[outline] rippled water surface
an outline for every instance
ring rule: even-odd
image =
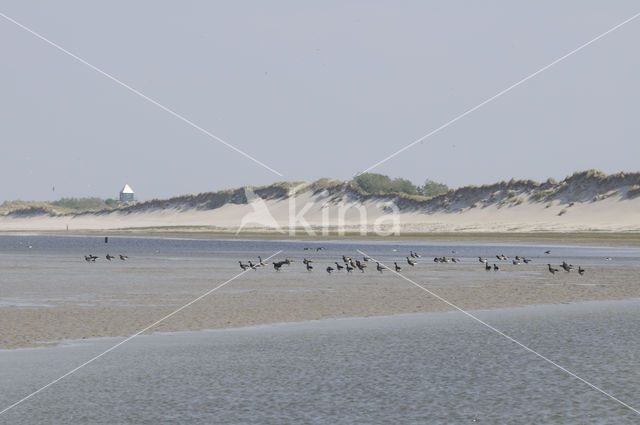
[[[640,423],[639,415],[460,312],[414,314],[372,318],[335,319],[244,328],[139,336],[0,416],[1,424],[244,424],[248,423],[271,424],[299,423],[318,424],[625,424]],[[636,409],[640,409],[640,300],[629,300],[477,311],[473,314]],[[305,256],[302,247],[318,243],[266,241],[200,241],[142,238],[111,238],[108,245],[112,255],[122,252],[139,261],[180,263],[187,271],[211,262],[236,267],[238,258],[251,258],[284,249],[283,256]],[[530,256],[539,264],[546,258],[563,259],[593,267],[608,267],[610,255],[618,265],[638,266],[638,250],[599,248],[553,247],[551,257],[545,257],[541,246],[326,243],[327,251],[308,253],[321,260],[359,249],[389,262],[412,248],[427,257],[456,254],[467,263],[500,252]],[[0,410],[114,345],[123,339],[108,338],[69,342],[57,347],[0,351]],[[0,282],[11,282],[12,276],[54,279],[50,270],[34,275],[23,272],[31,258],[34,264],[57,262],[61,270],[81,261],[83,253],[105,254],[104,238],[13,236],[0,236]],[[9,298],[0,293],[0,308],[14,308],[42,303],[37,293],[15,294]]]
[[[429,313],[362,319],[339,319],[224,330],[160,334],[138,337],[0,417],[1,423],[22,424],[88,423],[93,424],[219,423],[224,424],[256,423],[271,424],[296,423],[329,424],[375,423],[419,424],[482,423],[499,424],[637,424],[640,417],[628,409],[460,313]],[[560,306],[541,306],[476,312],[477,316],[632,406],[640,406],[640,301],[592,302]],[[26,349],[1,352],[2,388],[0,399],[6,405],[115,343],[117,339],[95,339],[54,348]]]

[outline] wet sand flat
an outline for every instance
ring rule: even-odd
[[[106,336],[126,336],[137,332],[241,272],[231,253],[227,259],[138,256],[127,262],[110,263],[102,259],[92,265],[68,255],[16,255],[2,260],[0,308],[0,348],[28,347],[54,344],[61,340]],[[227,285],[171,317],[147,332],[194,330],[343,317],[363,317],[418,312],[448,311],[452,307],[390,272],[377,273],[373,262],[365,272],[327,274],[324,270],[337,255],[332,254],[314,261],[314,272],[307,272],[299,261],[277,273],[269,266],[245,273]],[[465,310],[490,309],[522,305],[567,303],[590,300],[616,300],[640,297],[640,268],[632,263],[619,264],[614,262],[589,267],[583,277],[574,272],[550,274],[541,259],[534,264],[516,266],[503,261],[498,272],[485,271],[476,259],[466,258],[459,264],[436,264],[429,258],[421,258],[415,268],[400,262],[405,276]]]

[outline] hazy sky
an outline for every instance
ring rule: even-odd
[[[640,11],[637,1],[373,1],[302,2],[298,1],[50,1],[0,0],[0,11],[172,109],[284,174],[282,178],[239,155],[0,17],[0,179],[0,198],[37,200],[87,196],[116,197],[123,184],[130,183],[141,200],[248,185],[261,185],[283,180],[346,179]],[[576,170],[595,168],[608,172],[637,171],[640,154],[640,17],[424,142],[381,165],[375,172],[408,178],[417,183],[429,178],[454,186],[489,183],[512,178],[562,178]]]

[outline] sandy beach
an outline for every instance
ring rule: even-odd
[[[531,182],[503,182],[488,186],[460,188],[432,198],[393,194],[368,195],[356,191],[345,183],[338,183],[325,189],[312,189],[319,182],[294,184],[287,188],[277,185],[260,188],[246,188],[135,203],[113,210],[72,212],[34,206],[0,210],[0,232],[76,232],[99,231],[148,232],[217,232],[231,235],[256,232],[277,235],[307,235],[312,237],[343,234],[392,235],[396,236],[434,233],[537,233],[541,232],[564,233],[621,233],[640,232],[640,198],[631,184],[640,178],[635,174],[599,177],[590,172],[575,174],[550,188]]]

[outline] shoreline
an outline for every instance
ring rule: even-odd
[[[293,312],[273,312],[267,316],[237,316],[222,314],[210,316],[211,303],[195,304],[182,312],[178,323],[169,321],[160,323],[153,329],[140,335],[149,335],[167,333],[208,331],[251,328],[266,326],[312,322],[327,320],[362,319],[430,313],[455,313],[460,311],[427,294],[417,291],[415,287],[403,287],[398,293],[403,292],[402,296],[395,296],[382,301],[393,304],[382,308],[381,299],[374,302],[381,310],[327,311],[313,310],[311,304],[302,302]],[[82,341],[95,338],[126,338],[140,331],[151,323],[185,305],[190,299],[165,309],[154,306],[138,306],[134,308],[110,309],[104,306],[97,309],[64,307],[61,311],[54,312],[49,308],[19,308],[23,310],[31,310],[39,319],[50,323],[51,318],[65,316],[74,318],[70,323],[59,322],[54,332],[38,333],[38,337],[28,341],[0,341],[0,351],[28,348],[42,348],[59,346],[69,340]],[[586,291],[580,294],[573,293],[558,297],[557,293],[542,297],[527,292],[522,299],[513,299],[513,293],[502,288],[468,287],[464,296],[460,290],[444,291],[439,288],[429,289],[468,312],[493,312],[501,310],[594,303],[615,303],[640,299],[640,291],[635,290],[618,293],[598,293],[605,285],[585,285]],[[255,297],[251,300],[241,300],[248,292],[229,297],[215,295],[209,300],[219,306],[227,304],[230,312],[240,305],[255,305]],[[349,302],[355,299],[362,301],[363,294],[339,294]],[[301,301],[294,297],[283,302],[288,305]],[[264,311],[272,306],[258,304],[257,310]],[[483,298],[468,305],[470,298]],[[569,285],[555,284],[566,290]],[[0,317],[5,313],[0,308]],[[345,307],[344,301],[338,308]],[[315,300],[318,294],[310,298]],[[390,294],[386,290],[385,297]]]
[[[198,333],[210,333],[230,331],[236,331],[240,332],[287,327],[311,326],[320,325],[331,322],[366,320],[378,320],[398,318],[408,318],[432,315],[465,314],[457,310],[451,309],[440,311],[429,311],[360,316],[327,317],[315,319],[263,323],[241,326],[236,326],[168,331],[158,331],[140,334],[139,337],[167,336]],[[529,310],[557,309],[564,305],[573,308],[581,308],[589,306],[595,306],[602,307],[606,304],[618,304],[640,302],[640,296],[620,299],[604,299],[554,303],[529,304],[499,307],[488,309],[473,309],[464,311],[475,316],[484,313],[494,314],[503,312],[508,313],[524,312]],[[98,342],[109,340],[117,340],[130,337],[132,335],[106,335],[81,338],[71,338],[52,341],[41,341],[42,345],[8,348],[0,348],[0,355],[4,352],[17,352],[23,350],[40,350],[50,348],[58,348],[71,347],[80,344]]]

